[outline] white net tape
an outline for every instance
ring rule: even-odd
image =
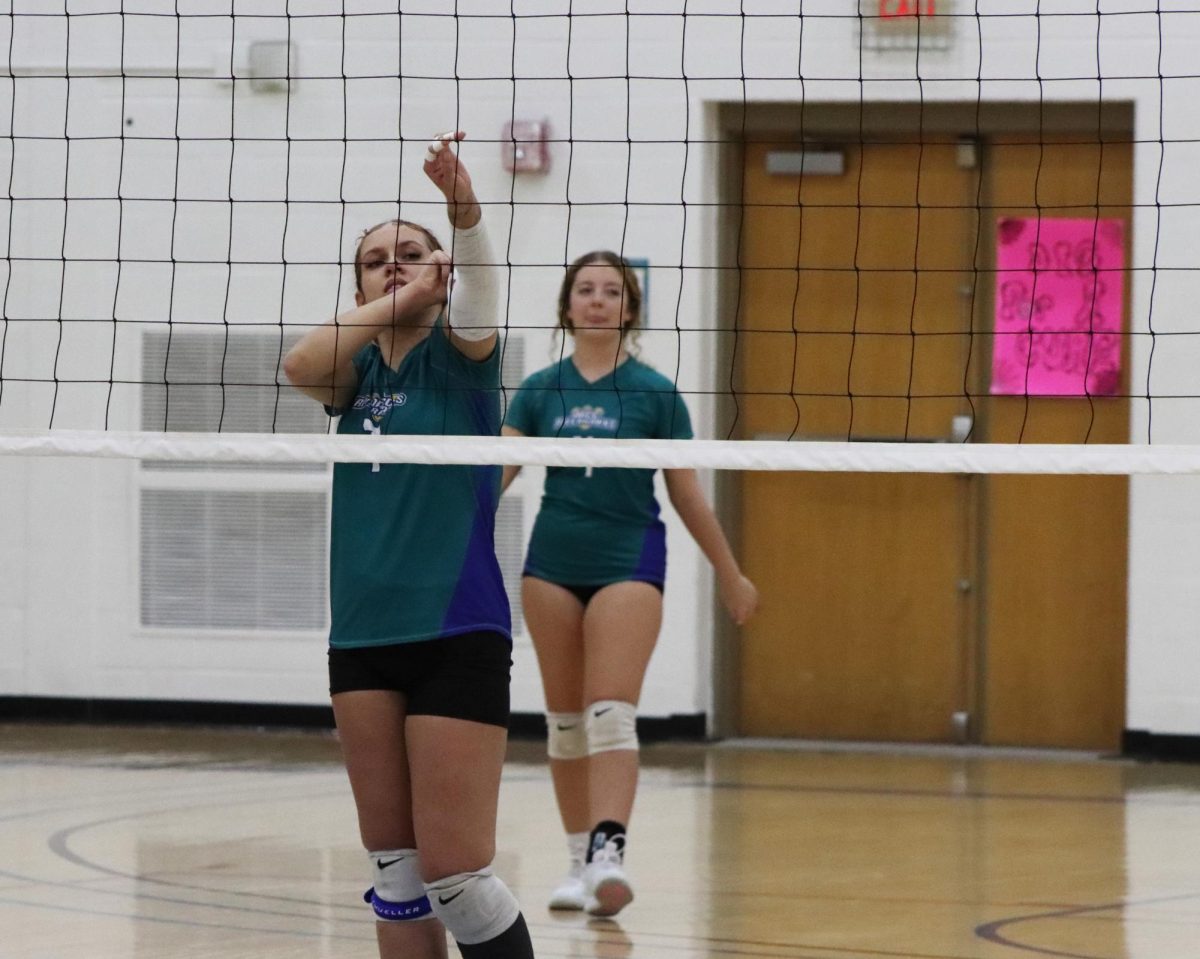
[[[1200,13],[1195,4],[940,2],[705,3],[526,2],[229,4],[226,0],[58,3],[22,0],[0,22],[10,61],[0,96],[0,248],[0,454],[93,456],[219,463],[401,462],[933,472],[1195,472],[1200,440],[1200,359],[1196,110]],[[429,136],[451,124],[469,133],[461,147],[489,222],[502,281],[505,401],[526,376],[563,355],[553,309],[564,266],[585,250],[608,246],[628,257],[645,287],[640,348],[690,403],[697,434],[736,442],[566,442],[330,436],[320,407],[285,384],[280,360],[299,335],[348,307],[354,286],[348,261],[361,228],[397,213],[446,231],[442,199],[420,170]],[[1082,229],[1086,241],[1066,266],[1050,239]],[[938,442],[951,423],[967,418],[971,443]],[[1030,246],[1032,260],[1014,265],[1001,252]],[[1071,355],[1077,367],[1069,385],[1056,378]]]
[[[1031,474],[1200,474],[1200,446],[1186,445],[887,443],[677,440],[616,440],[590,439],[585,442],[552,438],[391,436],[283,436],[259,434],[161,434],[56,430],[0,433],[0,455],[65,456],[261,464],[344,462],[527,465],[574,467],[688,468],[773,471]]]

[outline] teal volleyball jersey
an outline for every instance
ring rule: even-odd
[[[331,646],[356,647],[420,641],[479,630],[492,630],[511,637],[510,610],[494,547],[494,522],[500,487],[501,468],[443,465],[340,463],[334,465],[330,558]],[[459,353],[446,338],[440,325],[405,357],[397,371],[387,366],[376,344],[367,345],[353,360],[360,377],[355,399],[340,412],[339,434],[496,435],[499,431],[499,347],[487,361],[475,362]]]
[[[525,573],[567,585],[599,585],[633,579],[664,583],[666,559],[665,529],[654,492],[653,469],[549,467],[543,496],[527,553]],[[690,439],[693,434],[688,410],[671,380],[632,357],[596,382],[585,381],[569,357],[528,377],[511,400],[505,423],[527,436],[668,439]]]

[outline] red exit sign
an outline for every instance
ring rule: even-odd
[[[937,0],[879,0],[879,18],[886,19],[913,17],[931,17],[936,15]]]

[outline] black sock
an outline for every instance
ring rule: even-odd
[[[605,820],[597,824],[590,833],[587,857],[587,862],[591,862],[594,853],[604,848],[609,841],[614,842],[622,859],[626,842],[625,838],[626,828],[624,824],[610,820]]]
[[[519,913],[515,921],[507,930],[491,940],[470,945],[458,943],[458,947],[463,959],[533,959],[534,953],[529,933],[523,915]]]

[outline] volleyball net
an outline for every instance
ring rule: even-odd
[[[1197,472],[1200,352],[1200,188],[1197,184],[1200,6],[1151,4],[940,0],[781,3],[575,2],[399,2],[313,0],[242,8],[216,0],[13,2],[0,19],[9,65],[2,77],[4,254],[0,359],[0,454],[121,457],[166,462],[301,464],[344,460],[953,472]],[[293,342],[352,303],[354,241],[366,225],[400,215],[448,236],[443,201],[420,172],[428,138],[449,127],[468,132],[460,149],[483,205],[503,279],[501,343],[505,397],[531,372],[564,355],[554,307],[565,266],[584,250],[614,248],[637,269],[645,295],[639,355],[674,380],[692,408],[700,441],[610,442],[333,436],[323,411],[284,382],[280,359]]]

